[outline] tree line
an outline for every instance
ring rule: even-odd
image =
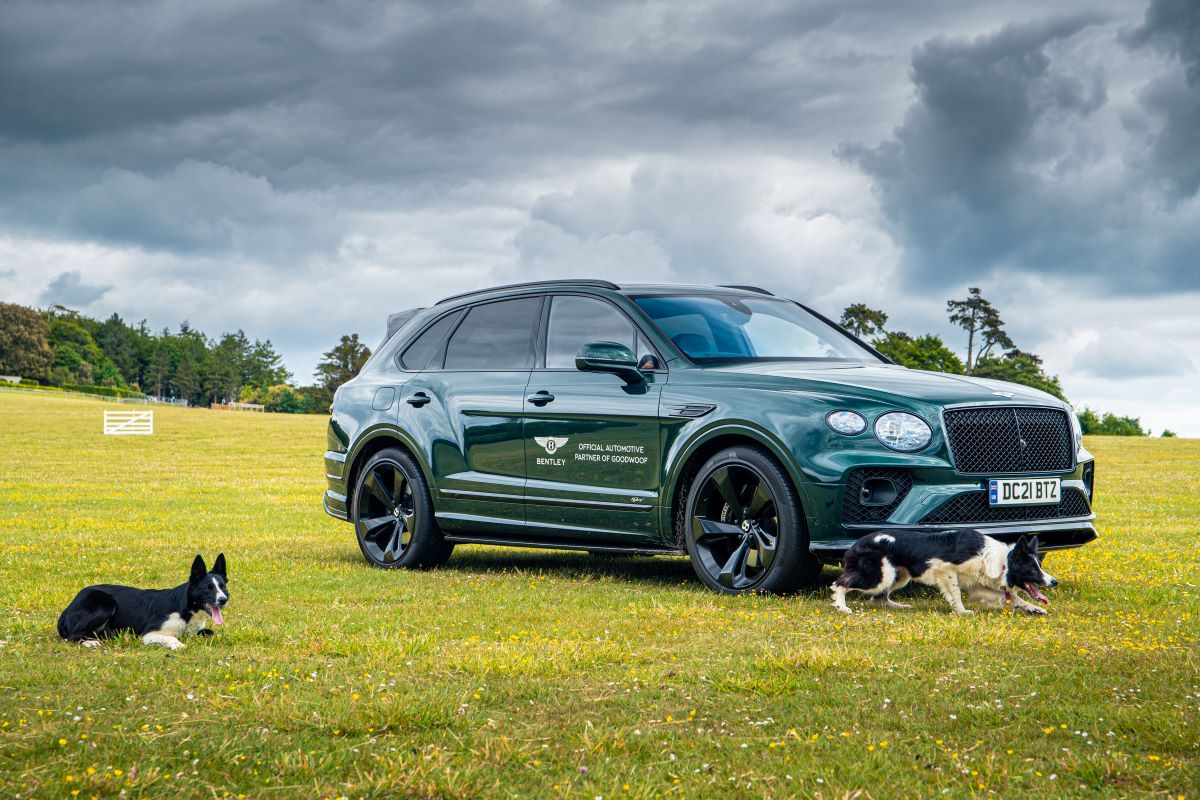
[[[904,331],[887,329],[889,314],[861,303],[855,303],[845,308],[840,321],[841,325],[869,343],[877,350],[897,363],[910,368],[1007,381],[1029,386],[1066,400],[1059,377],[1046,373],[1041,357],[1018,347],[1007,332],[999,311],[982,294],[980,288],[972,287],[965,298],[948,300],[946,310],[951,323],[963,329],[966,336],[966,357],[964,361],[935,334],[911,335]],[[1148,436],[1149,432],[1143,429],[1138,418],[1097,412],[1085,407],[1078,415],[1084,434]],[[1162,436],[1170,437],[1176,435],[1167,429]]]
[[[39,385],[85,390],[101,389],[108,394],[147,394],[164,399],[183,399],[194,405],[237,402],[261,404],[271,411],[290,413],[325,413],[337,387],[355,376],[372,353],[356,334],[342,335],[338,343],[322,354],[310,385],[297,386],[270,340],[251,339],[241,330],[210,338],[184,320],[176,330],[151,331],[144,320],[132,326],[115,313],[102,322],[59,305],[42,310],[0,302],[0,374],[16,375]],[[889,314],[858,302],[845,308],[839,323],[896,363],[911,368],[1016,382],[1066,399],[1058,376],[1047,374],[1040,356],[1020,349],[1006,331],[999,311],[973,286],[965,298],[947,301],[948,320],[965,331],[967,356],[962,360],[937,334],[914,335],[888,327]],[[1138,419],[1085,409],[1078,414],[1084,434],[1147,436]]]
[[[322,355],[311,385],[297,386],[270,339],[250,339],[241,329],[210,338],[184,320],[176,330],[151,331],[144,320],[132,325],[115,313],[102,322],[56,304],[45,311],[0,301],[0,374],[20,376],[26,384],[82,390],[103,390],[104,394],[123,396],[150,395],[164,399],[182,399],[193,405],[240,402],[261,404],[271,411],[290,413],[320,413],[326,411],[336,388],[357,373],[371,352],[355,335],[341,337],[339,344]]]

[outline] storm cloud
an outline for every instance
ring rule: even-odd
[[[1197,381],[1174,354],[1200,348],[1190,309],[1200,297],[1200,23],[1191,0],[1076,2],[895,3],[573,2],[255,2],[50,3],[15,0],[0,11],[0,297],[33,304],[64,303],[101,317],[113,312],[160,327],[186,320],[210,333],[239,328],[274,341],[303,381],[320,352],[350,330],[374,341],[388,312],[495,282],[589,274],[617,279],[763,284],[834,313],[858,300],[887,309],[898,329],[936,332],[959,344],[943,313],[945,299],[978,284],[999,304],[1019,345],[1044,355],[1072,398],[1196,434],[1170,403],[1124,393],[1132,380]],[[1105,332],[1115,315],[1134,332],[1119,354]]]

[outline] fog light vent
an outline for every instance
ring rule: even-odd
[[[864,468],[851,471],[847,477],[842,506],[842,524],[859,524],[885,521],[900,504],[911,489],[913,482],[911,475],[906,469]]]

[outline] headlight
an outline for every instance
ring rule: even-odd
[[[1080,422],[1076,414],[1071,408],[1067,412],[1069,417],[1076,453],[1082,450],[1082,431]]]
[[[923,420],[915,415],[904,412],[890,412],[879,417],[875,422],[874,431],[878,440],[886,446],[894,450],[910,452],[922,449],[929,443],[932,433],[930,426]]]
[[[826,418],[827,425],[836,432],[845,435],[857,435],[866,430],[867,424],[866,419],[861,415],[852,411],[835,411],[829,413]]]

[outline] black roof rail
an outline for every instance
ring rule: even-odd
[[[585,286],[615,290],[619,290],[619,286],[611,281],[596,279],[557,279],[555,280],[536,281],[497,286],[458,294],[443,298],[434,304],[437,305],[472,296],[499,291],[517,289],[563,286]]]
[[[720,285],[720,288],[727,288],[753,292],[774,297],[773,293],[760,287],[749,285]]]

